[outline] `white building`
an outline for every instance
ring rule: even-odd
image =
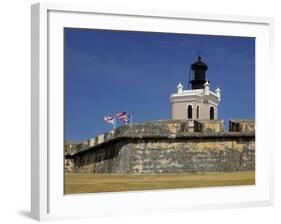
[[[191,89],[185,90],[183,86],[180,82],[177,87],[177,93],[173,93],[170,97],[171,111],[171,119],[178,120],[188,120],[192,121],[197,120],[218,120],[218,106],[221,99],[221,91],[218,87],[215,91],[211,91],[210,86],[210,82],[206,78],[206,72],[208,67],[205,63],[201,61],[201,57],[198,57],[198,61],[191,65],[191,80],[189,81],[191,85]]]

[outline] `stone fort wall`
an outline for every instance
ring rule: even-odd
[[[222,122],[218,120],[212,121],[195,121],[193,125],[195,127],[190,131],[188,122],[178,121],[173,120],[171,121],[160,121],[137,124],[131,126],[127,125],[101,136],[83,143],[84,149],[79,142],[79,148],[78,152],[74,150],[70,153],[66,150],[65,161],[66,172],[83,173],[166,173],[191,172],[221,172],[236,171],[255,170],[255,139],[254,122],[250,121],[230,121],[230,132],[224,132]],[[75,144],[71,143],[66,143],[66,149],[72,144],[72,148],[75,148]]]

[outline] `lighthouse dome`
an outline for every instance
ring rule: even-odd
[[[206,71],[208,68],[207,64],[206,64],[202,61],[200,55],[198,58],[198,61],[197,61],[191,65],[191,69],[194,70],[202,70]]]

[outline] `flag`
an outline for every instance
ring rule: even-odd
[[[130,115],[123,115],[125,116],[121,116],[123,117],[121,118],[123,122],[127,124],[130,120]]]
[[[118,114],[117,112],[115,116],[120,119],[126,118],[127,117],[126,112],[118,112]]]
[[[114,117],[112,116],[104,116],[104,121],[108,123],[114,124]]]

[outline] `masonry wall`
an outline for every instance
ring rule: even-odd
[[[253,121],[231,120],[229,132],[224,132],[222,120],[200,120],[195,121],[195,127],[191,132],[188,126],[188,122],[177,120],[166,120],[135,124],[131,126],[127,125],[118,128],[114,131],[98,136],[94,139],[81,143],[77,143],[77,150],[74,150],[75,144],[71,143],[67,143],[65,149],[71,148],[70,153],[65,152],[65,171],[79,173],[167,173],[190,172],[219,172],[255,170],[255,130]],[[81,144],[85,149],[81,151]]]
[[[206,135],[203,142],[201,138],[184,137],[172,139],[159,138],[143,139],[121,139],[99,147],[88,150],[83,153],[79,153],[73,157],[74,169],[74,173],[166,173],[189,172],[210,172],[255,170],[255,142],[253,136],[223,136],[211,137]]]

